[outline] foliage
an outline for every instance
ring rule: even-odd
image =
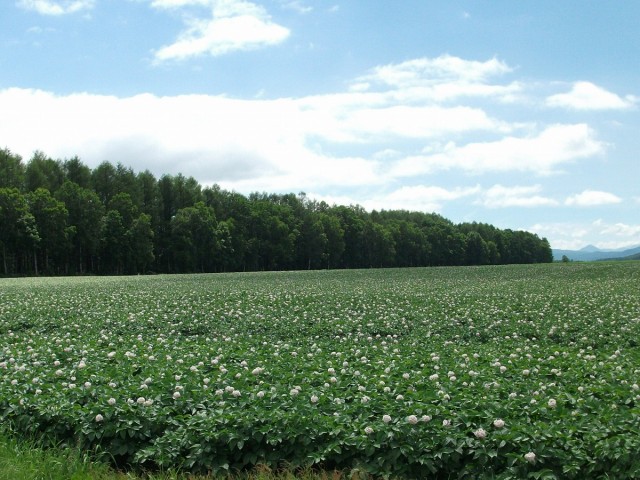
[[[379,477],[432,478],[581,478],[634,478],[640,474],[639,401],[640,263],[592,264],[257,273],[189,276],[93,277],[0,280],[0,421],[21,435],[36,436],[48,444],[77,446],[85,451],[101,452],[121,466],[225,473],[264,465],[276,470],[284,461],[292,469],[316,466],[329,470],[360,471]]]
[[[306,195],[253,193],[247,197],[212,186],[203,189],[193,177],[164,175],[158,180],[148,171],[135,174],[129,167],[104,162],[92,170],[76,158],[62,161],[49,158],[37,151],[25,166],[20,157],[5,149],[0,151],[0,190],[11,193],[13,205],[27,204],[27,210],[18,218],[10,209],[0,209],[0,224],[8,225],[0,241],[4,276],[32,275],[172,273],[243,271],[499,264],[552,262],[551,249],[547,241],[527,232],[500,230],[490,225],[474,223],[457,225],[436,214],[400,211],[366,211],[358,206],[334,206],[308,199]]]

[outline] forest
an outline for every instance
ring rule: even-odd
[[[395,210],[368,211],[357,205],[332,205],[308,198],[304,193],[287,194],[253,193],[247,196],[222,189],[217,185],[202,187],[196,179],[179,174],[156,177],[149,171],[137,172],[119,163],[104,162],[92,170],[77,157],[61,160],[49,158],[42,152],[35,152],[28,163],[6,148],[0,150],[0,271],[3,276],[180,273],[249,271],[477,265],[552,262],[549,241],[529,232],[500,229],[488,224],[472,222],[456,224],[438,214]]]

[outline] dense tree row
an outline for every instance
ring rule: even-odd
[[[366,211],[358,206],[334,206],[308,199],[305,195],[252,194],[248,196],[223,190],[216,186],[204,188],[193,178],[165,175],[158,179],[148,171],[136,173],[130,168],[105,162],[92,170],[78,159],[54,160],[38,152],[25,164],[20,157],[5,149],[0,151],[0,254],[3,275],[114,274],[200,272],[263,270],[471,265],[550,262],[552,258],[548,241],[528,232],[500,230],[488,224],[468,223],[457,225],[438,215],[404,211]]]

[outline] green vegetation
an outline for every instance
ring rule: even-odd
[[[24,440],[17,440],[12,436],[0,434],[0,480],[199,480],[340,480],[344,479],[365,480],[365,476],[357,472],[346,473],[337,471],[317,471],[309,468],[293,471],[285,469],[273,470],[261,465],[251,471],[216,475],[212,474],[200,475],[175,471],[161,472],[156,471],[136,472],[116,471],[105,463],[96,461],[87,454],[71,448],[43,448],[36,442],[28,442]]]
[[[0,421],[18,435],[50,445],[77,448],[126,470],[179,470],[205,474],[250,471],[256,466],[323,469],[413,478],[595,478],[607,474],[614,478],[632,478],[640,475],[640,381],[640,291],[639,262],[474,267],[120,277],[33,278],[0,280]]]
[[[83,455],[76,450],[64,449],[52,449],[46,450],[39,447],[36,442],[17,441],[16,439],[3,434],[0,438],[0,480],[35,480],[39,479],[62,480],[115,480],[118,476],[107,465],[91,461],[87,455]]]
[[[548,241],[528,232],[501,230],[487,224],[467,223],[456,225],[439,215],[402,211],[367,212],[359,206],[333,206],[308,199],[305,195],[253,193],[247,197],[212,186],[203,189],[194,178],[165,175],[158,180],[148,171],[137,173],[119,163],[116,167],[106,161],[92,170],[78,159],[54,160],[38,151],[25,166],[20,157],[5,149],[0,151],[0,271],[4,276],[46,275],[166,273],[368,268],[529,263],[552,262],[552,254]]]

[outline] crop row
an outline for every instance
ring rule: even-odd
[[[484,476],[554,478],[595,477],[606,473],[623,478],[640,474],[640,464],[634,453],[640,450],[640,352],[637,341],[640,330],[640,264],[555,265],[110,278],[0,280],[0,419],[17,432],[101,452],[124,466],[177,467],[200,471],[250,468],[258,463],[357,469],[381,476],[478,478]]]

